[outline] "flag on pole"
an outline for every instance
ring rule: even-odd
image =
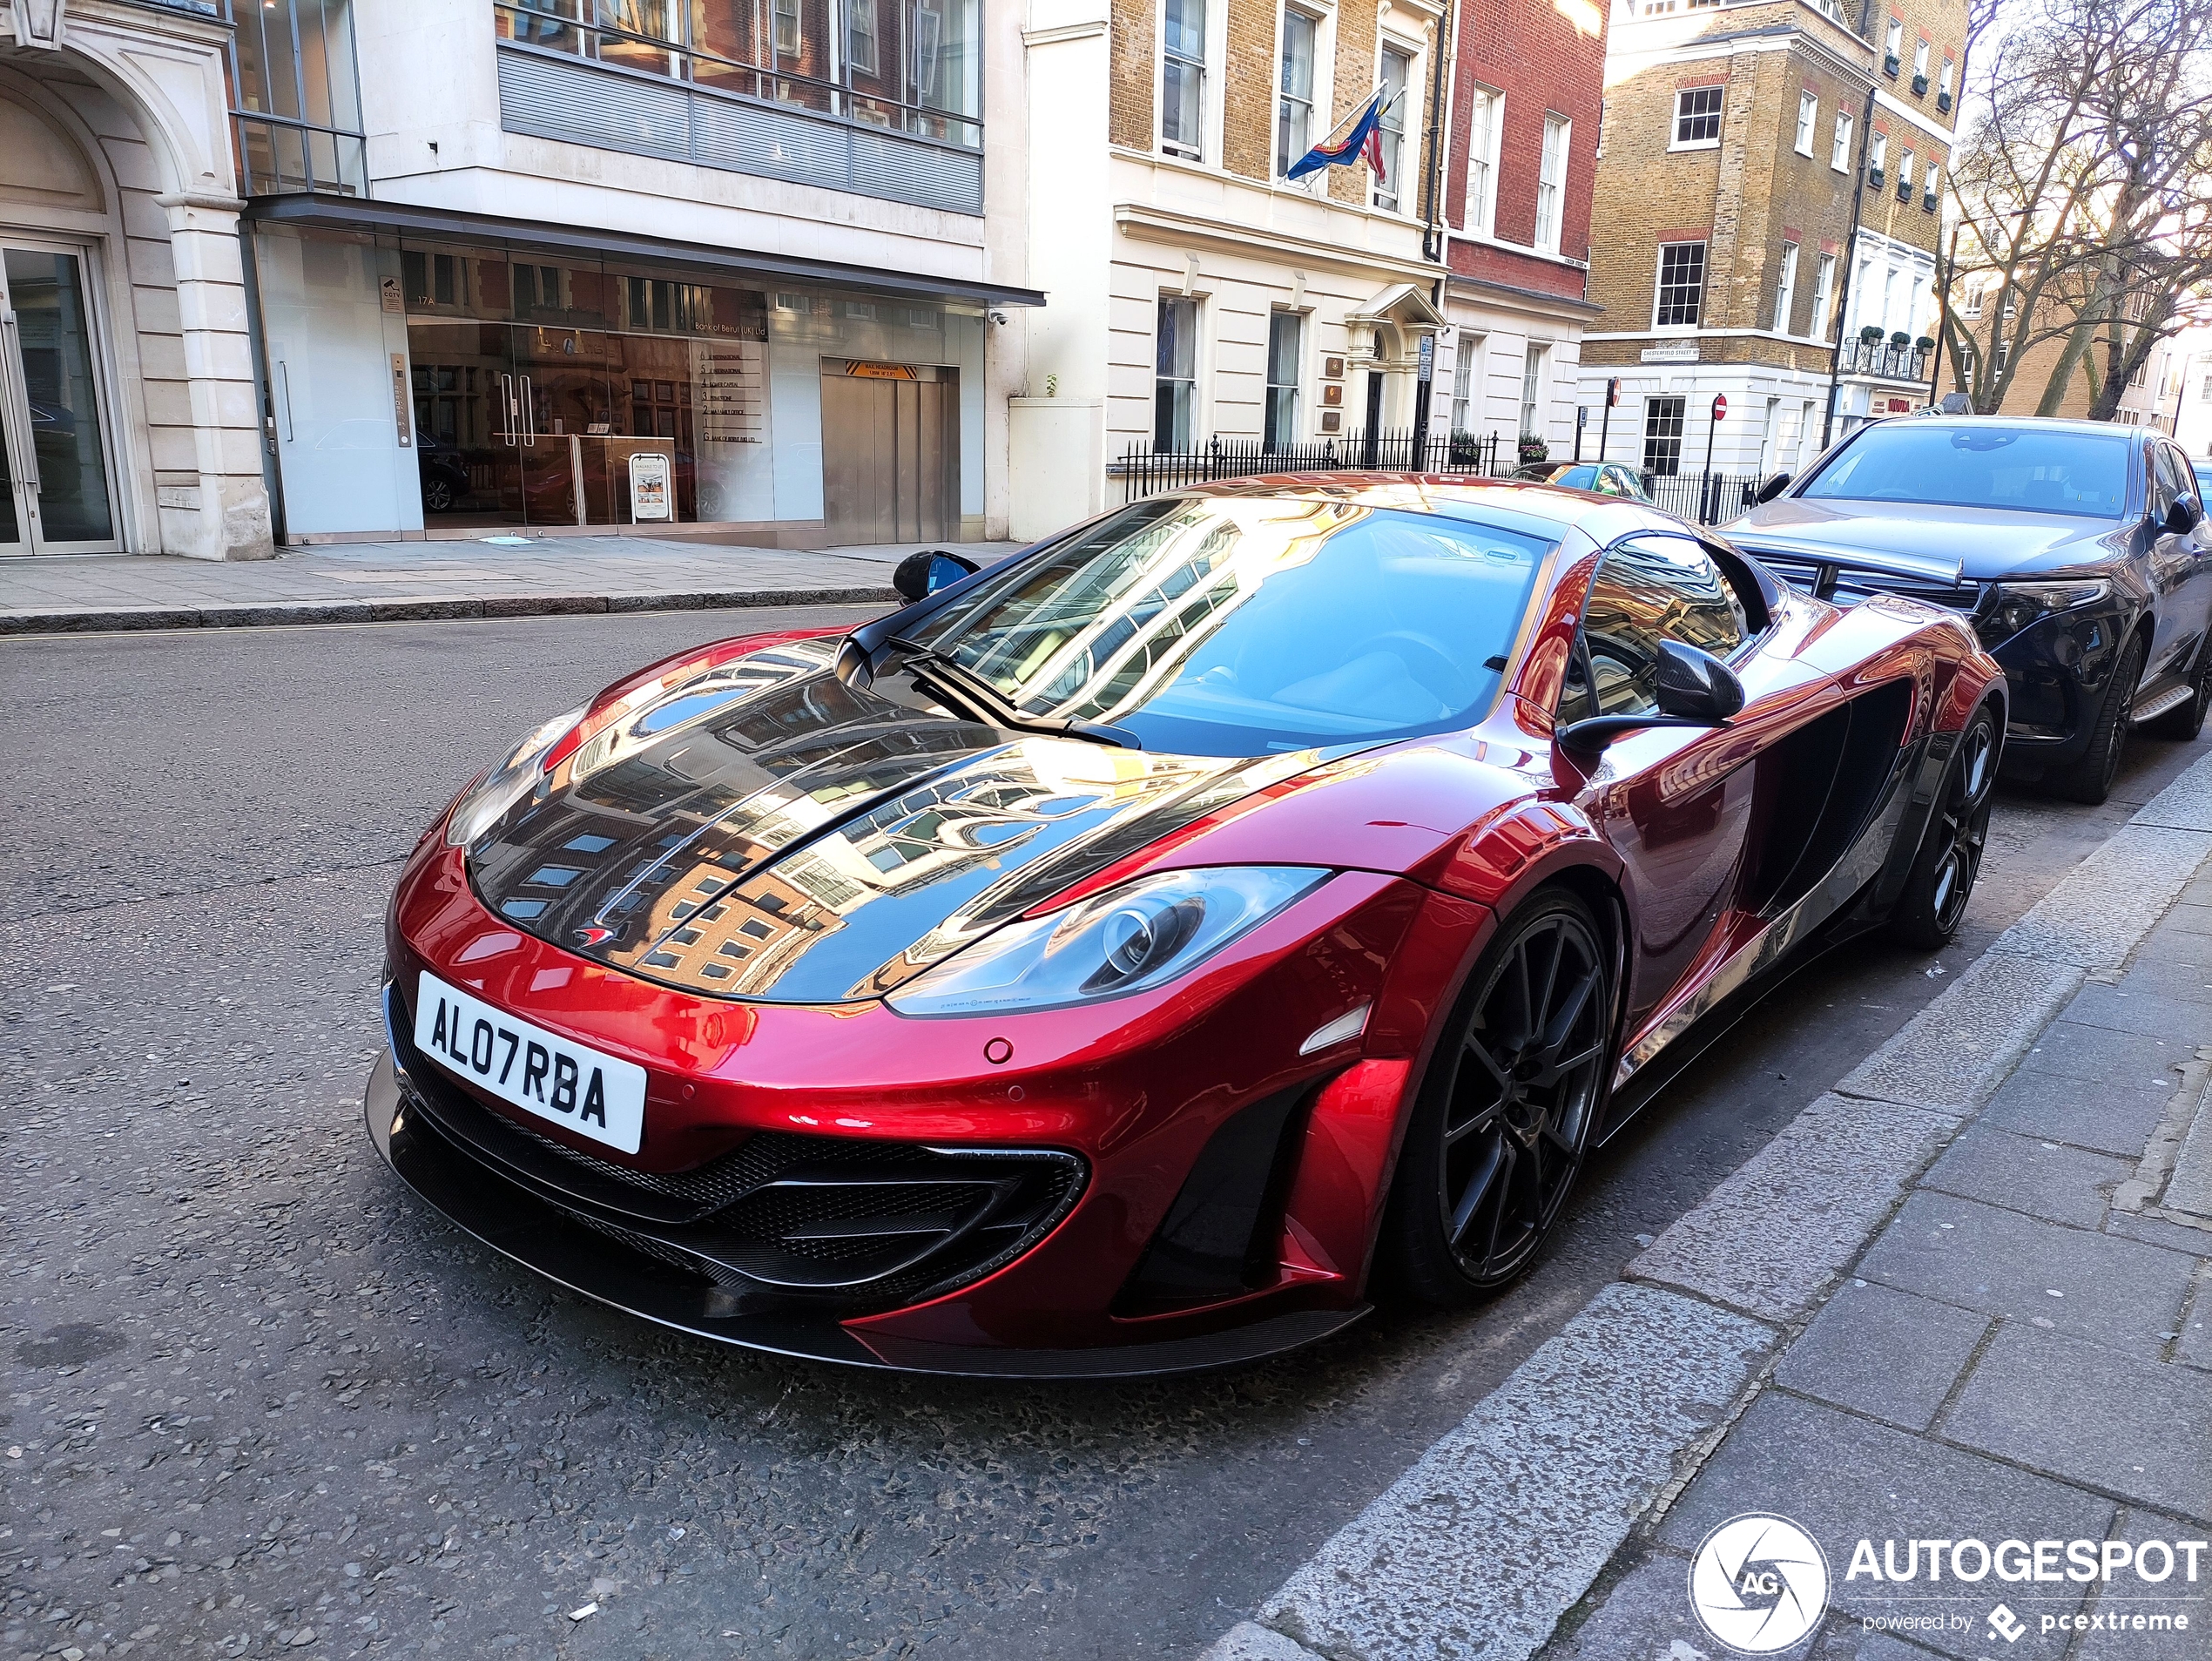
[[[1379,122],[1386,106],[1386,89],[1379,87],[1345,122],[1286,170],[1286,177],[1296,181],[1331,165],[1349,165],[1365,159],[1379,179],[1385,179]]]

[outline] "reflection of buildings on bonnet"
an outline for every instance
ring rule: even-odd
[[[1371,513],[1372,507],[1342,501],[1227,498],[1170,512],[1148,529],[1126,536],[1119,521],[1102,534],[1119,540],[1108,558],[1089,540],[1042,564],[1031,583],[1035,603],[1018,592],[1003,600],[991,625],[999,638],[973,666],[1013,687],[1016,700],[1036,712],[1106,723],[1145,704],[1177,678],[1235,611],[1255,598],[1272,575],[1311,562],[1329,536]]]

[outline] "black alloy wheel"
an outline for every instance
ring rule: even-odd
[[[1993,714],[1984,706],[1963,729],[1904,889],[1891,919],[1892,932],[1908,944],[1926,950],[1939,949],[1953,940],[1962,922],[1985,853],[1997,773],[2000,737]]]
[[[1613,1006],[1611,964],[1595,920],[1580,900],[1561,890],[1540,894],[1514,915],[1478,964],[1423,1081],[1393,1184],[1379,1266],[1396,1289],[1425,1304],[1460,1305],[1502,1289],[1529,1266],[1553,1231],[1580,1171],[1604,1096]]]
[[[2047,775],[2047,784],[2054,794],[2091,805],[2101,804],[2108,797],[2130,730],[2134,704],[2143,665],[2144,648],[2140,636],[2132,636],[2123,647],[2093,720],[2091,739],[2082,756],[2070,766]]]

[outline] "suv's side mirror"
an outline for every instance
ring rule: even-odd
[[[1753,498],[1755,504],[1765,504],[1778,496],[1791,483],[1792,476],[1785,472],[1777,474],[1769,478],[1759,487]]]
[[[2186,535],[2193,531],[2204,517],[2202,503],[2195,495],[2185,493],[2178,496],[2168,509],[2163,522],[2163,530],[2176,535]]]
[[[911,604],[975,572],[980,567],[965,557],[943,550],[925,550],[907,557],[894,570],[893,586],[900,598]]]
[[[1557,740],[1566,748],[1593,753],[1625,733],[1650,727],[1707,727],[1723,725],[1742,709],[1745,700],[1742,684],[1724,663],[1698,648],[1671,640],[1661,641],[1656,676],[1656,714],[1601,716],[1573,723],[1557,732]]]

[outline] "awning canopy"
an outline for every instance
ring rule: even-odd
[[[388,201],[295,194],[250,199],[243,216],[250,223],[492,244],[515,249],[625,261],[725,280],[735,277],[767,279],[910,297],[964,300],[987,306],[1043,306],[1047,296],[1040,291],[921,273],[899,272],[738,249],[713,247],[623,232],[554,225],[451,209]]]

